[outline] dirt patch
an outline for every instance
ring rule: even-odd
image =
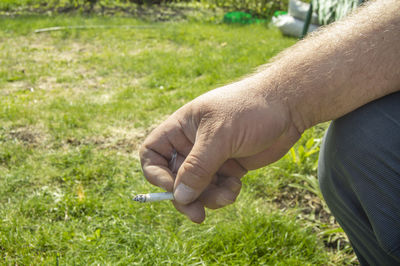
[[[273,201],[278,207],[279,209],[283,209],[299,207],[302,209],[302,213],[307,214],[312,214],[325,223],[329,223],[331,215],[327,210],[323,208],[323,204],[320,198],[310,192],[304,190],[304,191],[299,190],[299,189],[287,186],[281,190],[281,193],[274,198]]]
[[[53,43],[53,39],[47,35],[33,35],[26,38],[16,38],[19,40],[10,41],[9,46],[18,46],[16,43],[24,44],[22,46],[29,50],[26,59],[13,67],[17,70],[23,69],[27,77],[40,74],[37,80],[32,84],[27,81],[18,81],[7,84],[5,90],[9,95],[18,90],[30,88],[41,90],[48,92],[55,92],[57,97],[62,96],[74,99],[88,97],[90,101],[97,103],[106,103],[111,99],[114,94],[113,88],[117,87],[135,86],[139,84],[140,78],[132,77],[128,78],[126,74],[118,72],[101,76],[96,66],[90,62],[83,62],[85,58],[89,58],[102,50],[100,46],[88,43],[66,40],[62,47]],[[28,66],[24,65],[27,62],[34,62]],[[57,65],[52,71],[53,65]],[[27,54],[21,51],[20,54]]]
[[[306,190],[302,190],[297,188],[287,186],[281,189],[280,194],[277,195],[272,201],[279,209],[284,210],[296,208],[301,210],[298,216],[299,219],[309,224],[311,224],[314,229],[322,238],[326,248],[334,250],[338,248],[341,249],[349,249],[350,243],[346,235],[342,232],[334,232],[339,226],[336,221],[336,220],[329,210],[325,203],[316,195]]]
[[[16,81],[12,82],[9,82],[6,88],[0,90],[0,95],[6,96],[20,92],[33,92],[34,90],[34,89],[31,83],[27,81]]]
[[[44,131],[37,127],[31,126],[24,126],[22,127],[17,127],[5,132],[6,138],[4,139],[9,140],[11,140],[19,142],[24,144],[25,145],[36,147],[37,146],[41,146],[46,144],[48,140],[48,136]]]
[[[57,79],[56,77],[46,76],[44,77],[40,77],[37,83],[36,87],[43,90],[47,91],[51,91],[55,89],[59,89],[63,86],[61,84],[57,83]]]
[[[141,129],[115,128],[110,129],[108,134],[92,137],[85,138],[83,139],[69,138],[65,140],[64,145],[72,146],[91,145],[101,150],[114,150],[121,154],[136,157],[138,156],[137,152],[146,135],[147,131]]]

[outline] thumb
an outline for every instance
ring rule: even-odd
[[[217,141],[216,136],[210,136],[196,139],[195,144],[178,171],[174,186],[174,197],[177,202],[181,204],[188,204],[196,200],[199,196],[211,182],[213,177],[220,167],[227,159],[227,155],[223,148],[225,141]]]

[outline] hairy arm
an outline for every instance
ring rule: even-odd
[[[304,130],[320,122],[337,118],[373,100],[384,96],[400,89],[400,15],[400,0],[381,0],[372,2],[345,20],[333,24],[305,39],[281,54],[261,71],[238,82],[208,92],[181,107],[152,132],[143,143],[140,154],[143,171],[149,182],[174,193],[176,209],[185,214],[194,222],[202,222],[205,217],[204,207],[219,208],[234,202],[240,191],[241,183],[240,179],[247,171],[265,166],[281,158],[299,138]],[[178,154],[176,166],[172,169],[168,163],[175,150]]]
[[[396,91],[400,90],[400,0],[376,0],[369,3],[344,20],[333,24],[319,31],[280,54],[269,68],[251,78],[261,81],[264,87],[265,97],[277,96],[286,99],[291,110],[292,118],[300,132],[318,123],[337,118],[371,101]]]

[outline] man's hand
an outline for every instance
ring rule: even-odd
[[[279,99],[265,99],[262,93],[262,88],[256,88],[254,80],[245,80],[211,91],[199,97],[178,110],[152,132],[144,142],[140,152],[141,161],[144,173],[149,182],[168,191],[174,191],[176,209],[185,214],[194,222],[201,223],[205,217],[204,207],[215,209],[233,203],[240,191],[241,185],[240,178],[249,170],[259,168],[275,161],[285,154],[296,141],[300,135],[291,122],[290,112],[284,102]],[[176,166],[172,166],[169,162],[175,150],[178,154]]]

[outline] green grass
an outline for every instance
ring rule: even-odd
[[[235,80],[250,72],[296,40],[282,37],[278,31],[261,25],[240,26],[193,22],[180,22],[150,23],[130,18],[69,16],[21,16],[15,18],[3,17],[0,23],[0,262],[5,264],[118,265],[210,264],[235,265],[263,264],[270,265],[309,265],[348,264],[353,257],[348,247],[330,248],[324,246],[343,240],[340,236],[333,242],[325,237],[324,230],[337,227],[329,218],[322,220],[308,203],[323,204],[316,195],[305,190],[311,186],[293,174],[315,177],[318,148],[313,140],[321,137],[324,126],[310,130],[292,152],[273,166],[250,173],[244,179],[244,188],[236,204],[217,211],[209,211],[207,221],[201,225],[191,224],[167,202],[140,205],[130,200],[133,193],[159,190],[146,182],[142,176],[137,153],[138,147],[150,129],[180,106],[206,91]],[[67,25],[107,25],[111,27],[80,30],[75,29],[35,34],[34,29]],[[288,186],[298,181],[305,189]],[[126,28],[121,25],[135,25],[139,27]]]

